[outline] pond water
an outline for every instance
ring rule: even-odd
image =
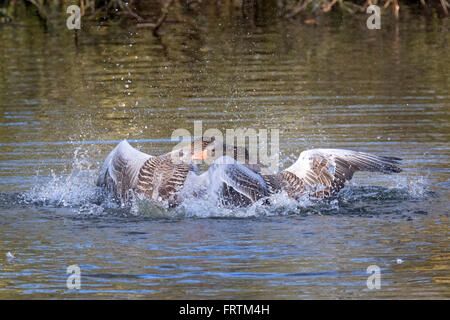
[[[315,27],[277,19],[249,29],[233,17],[220,15],[203,20],[189,19],[181,24],[167,23],[158,39],[148,29],[113,25],[91,26],[78,33],[76,40],[72,30],[47,30],[32,19],[0,27],[0,298],[128,298],[163,299],[202,298],[282,299],[323,298],[450,298],[449,205],[450,186],[449,109],[450,59],[448,21],[414,20],[383,24],[382,30],[366,30],[364,21],[333,21]],[[403,173],[392,175],[358,173],[337,197],[318,204],[281,201],[275,208],[254,207],[225,211],[200,203],[184,206],[184,214],[171,218],[129,212],[103,200],[94,183],[100,164],[116,143],[125,138],[141,150],[156,155],[172,150],[171,134],[181,127],[193,132],[193,120],[202,120],[203,129],[216,128],[223,131],[234,128],[279,129],[281,167],[288,167],[304,149],[316,147],[345,148],[403,158]],[[78,265],[81,271],[81,289],[67,289],[67,266]],[[368,289],[366,269],[373,264],[381,269],[381,289]]]

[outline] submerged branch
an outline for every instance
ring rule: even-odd
[[[153,35],[158,36],[157,32],[160,28],[167,18],[169,11],[170,6],[171,6],[174,1],[175,0],[168,0],[161,9],[161,14],[156,23],[139,23],[138,26],[139,27],[143,28],[148,27],[153,29]]]
[[[161,14],[162,13],[160,17],[156,23],[153,29],[153,34],[157,34],[157,32],[161,26],[165,21],[167,18],[169,10],[169,8],[172,4],[175,1],[173,0],[168,0],[164,5],[161,10]]]
[[[284,16],[289,19],[294,17],[297,15],[307,7],[312,1],[313,0],[305,0],[304,2],[300,1],[299,2],[294,8],[290,10],[291,11]]]
[[[48,21],[48,15],[45,8],[44,8],[43,4],[40,3],[36,0],[26,0],[30,3],[35,6],[38,11],[39,16],[42,20],[47,21]]]
[[[138,22],[142,22],[145,20],[136,13],[130,9],[128,5],[124,4],[122,0],[115,0],[118,4],[121,9],[123,10],[128,14],[132,16],[138,20]]]
[[[338,1],[339,0],[332,0],[332,2],[328,3],[323,6],[323,12],[329,12],[332,8]]]
[[[386,9],[391,3],[393,7],[393,9],[394,15],[397,20],[399,17],[399,11],[400,7],[398,3],[398,0],[388,0],[385,4],[383,8]]]
[[[441,0],[440,3],[441,1],[441,5],[444,11],[445,15],[448,15],[448,8],[450,8],[450,4],[445,0]]]

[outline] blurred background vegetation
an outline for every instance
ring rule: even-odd
[[[93,21],[97,23],[116,21],[151,28],[156,33],[164,23],[179,23],[185,21],[186,16],[199,15],[203,12],[212,10],[221,11],[238,15],[251,27],[257,26],[258,22],[269,16],[292,21],[299,21],[306,24],[320,24],[320,20],[323,16],[334,15],[354,16],[366,14],[366,10],[369,5],[374,4],[381,6],[383,16],[395,20],[409,18],[409,14],[404,16],[404,12],[411,12],[415,14],[438,19],[448,17],[450,6],[448,0],[153,0],[149,1],[139,0],[0,0],[0,23],[4,24],[20,20],[31,16],[47,25],[64,21],[67,16],[66,9],[69,5],[75,4],[80,7],[83,21]]]

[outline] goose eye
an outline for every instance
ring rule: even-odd
[[[215,149],[214,147],[211,151],[211,155],[214,156],[215,156]]]
[[[179,153],[179,157],[183,157],[184,154],[182,150],[180,150]]]

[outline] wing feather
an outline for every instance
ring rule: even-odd
[[[105,186],[115,192],[117,197],[118,196],[125,201],[128,197],[128,193],[130,189],[134,189],[137,185],[139,171],[143,165],[151,156],[134,148],[125,140],[124,140],[115,147],[107,157],[102,167],[101,172],[97,180],[97,186]]]
[[[224,189],[227,194],[231,194],[234,198],[238,194],[240,199],[243,196],[252,202],[256,201],[261,198],[269,195],[269,189],[262,176],[231,158],[226,156],[216,160],[207,171],[210,181],[217,179],[225,185]]]
[[[337,192],[343,187],[345,182],[351,179],[356,171],[368,171],[373,172],[392,173],[401,172],[401,168],[397,166],[401,160],[400,158],[374,155],[372,154],[340,149],[310,149],[302,152],[297,162],[285,170],[294,174],[306,184],[307,188],[313,191],[319,196],[326,196]]]
[[[163,155],[161,156],[149,158],[143,165],[138,174],[138,180],[136,188],[136,193],[140,194],[144,194],[149,198],[155,200],[164,200],[175,201],[176,196],[175,194],[182,188],[189,173],[192,169],[191,166],[182,163],[178,164],[173,163],[171,157],[167,155]]]

